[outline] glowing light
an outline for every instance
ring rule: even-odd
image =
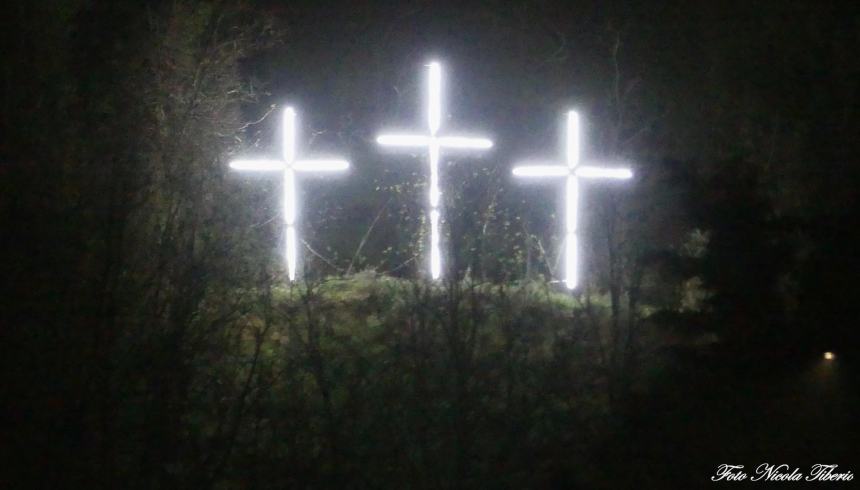
[[[494,146],[491,140],[484,138],[473,138],[457,136],[436,136],[441,127],[442,115],[442,73],[440,63],[433,62],[428,65],[427,102],[427,122],[429,131],[429,135],[399,134],[388,134],[378,136],[376,140],[378,144],[385,146],[400,147],[423,147],[427,149],[427,158],[429,169],[429,185],[428,198],[430,206],[430,223],[431,227],[430,240],[430,271],[432,279],[437,279],[441,276],[440,227],[440,212],[441,192],[439,188],[439,173],[440,153],[442,149],[462,149],[485,150]]]
[[[294,281],[297,267],[297,248],[295,227],[292,225],[288,225],[286,232],[286,244],[285,257],[287,264],[288,276],[290,281]]]
[[[230,162],[230,167],[236,170],[244,171],[283,172],[283,217],[286,225],[285,242],[285,256],[289,281],[295,280],[297,267],[297,235],[295,227],[297,214],[296,195],[296,172],[332,172],[345,170],[350,166],[347,161],[339,159],[296,160],[296,113],[293,108],[288,107],[283,111],[282,130],[282,160],[266,159],[239,159]]]
[[[439,248],[439,223],[440,215],[439,211],[434,209],[430,211],[431,225],[431,276],[434,279],[439,279],[441,272],[441,256]]]
[[[577,176],[585,178],[599,178],[622,179],[627,179],[632,178],[632,172],[628,169],[616,169],[595,167],[585,166],[577,167],[575,172]]]
[[[836,356],[835,355],[833,352],[827,351],[829,352],[825,352],[823,356],[825,360],[834,360]]]
[[[580,158],[580,145],[579,122],[579,114],[575,111],[569,111],[567,114],[566,137],[566,162],[568,167],[572,169],[578,166]]]
[[[580,139],[579,116],[575,111],[569,111],[567,115],[566,136],[566,160],[565,165],[548,165],[544,164],[516,167],[512,170],[514,176],[530,178],[537,177],[565,177],[565,271],[564,282],[569,289],[575,289],[579,281],[578,233],[578,222],[579,178],[588,178],[629,179],[633,173],[628,169],[609,168],[589,166],[580,166]]]
[[[441,125],[441,68],[438,63],[434,62],[429,64],[428,71],[428,124],[431,135],[435,135],[438,131]]]

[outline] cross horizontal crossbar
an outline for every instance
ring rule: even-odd
[[[584,178],[599,178],[622,179],[628,179],[632,177],[632,173],[629,169],[623,168],[618,169],[588,166],[578,166],[573,168],[557,165],[533,165],[527,166],[515,167],[512,171],[515,176],[524,177],[560,177],[572,174]]]
[[[434,144],[440,147],[468,149],[490,149],[493,145],[491,140],[483,138],[456,137],[412,135],[408,135],[390,134],[391,135],[382,135],[377,138],[377,143],[385,146],[408,147],[427,147]]]

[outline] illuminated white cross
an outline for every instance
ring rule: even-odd
[[[523,177],[566,177],[565,222],[565,284],[570,289],[576,288],[578,283],[578,252],[577,241],[578,227],[577,220],[578,210],[579,178],[595,178],[628,179],[632,177],[632,172],[625,168],[609,168],[579,165],[580,157],[580,134],[578,114],[574,111],[569,111],[567,115],[566,142],[566,165],[538,165],[518,167],[513,168],[513,175]]]
[[[428,77],[427,117],[429,130],[429,134],[425,135],[394,134],[377,136],[377,143],[384,146],[407,147],[426,147],[428,151],[428,160],[430,176],[429,196],[431,233],[431,241],[430,245],[431,253],[430,263],[431,275],[433,279],[439,279],[441,272],[441,259],[439,245],[439,229],[440,213],[439,209],[441,193],[439,189],[439,168],[440,152],[441,148],[462,149],[489,149],[494,144],[489,139],[454,136],[441,136],[437,134],[441,126],[442,114],[441,89],[442,79],[440,63],[432,62],[428,66],[429,70]]]
[[[339,159],[299,160],[296,157],[296,111],[291,107],[286,107],[283,112],[282,139],[282,159],[241,159],[230,162],[230,167],[237,170],[248,171],[282,172],[284,181],[283,186],[283,216],[287,226],[285,252],[288,276],[291,281],[295,279],[296,271],[297,253],[295,224],[296,220],[296,172],[328,172],[345,170],[350,166],[347,161]]]

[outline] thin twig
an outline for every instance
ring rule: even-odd
[[[557,264],[557,260],[555,266],[550,264],[550,257],[543,246],[540,238],[534,237],[537,244],[546,267],[551,276],[555,276],[555,272]]]
[[[392,195],[379,210],[375,217],[363,236],[354,254],[346,271],[347,275],[351,273],[355,262],[376,224],[380,218],[383,212],[388,206],[394,197]]]
[[[248,122],[236,129],[236,132],[244,130],[251,126],[258,124],[262,122],[275,110],[276,106],[273,104],[265,114],[259,119],[255,121]]]
[[[300,240],[306,247],[310,252],[319,258],[327,264],[333,268],[339,273],[343,270],[338,267],[331,261],[327,259],[315,250],[303,239]]]
[[[266,225],[266,224],[270,223],[276,219],[279,215],[276,214],[270,218],[262,222],[250,225],[250,228],[255,228]]]
[[[418,258],[418,255],[413,255],[411,258],[400,264],[392,269],[385,271],[382,272],[383,275],[392,273],[404,267],[405,266]]]

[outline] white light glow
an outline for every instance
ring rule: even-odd
[[[628,169],[616,169],[596,167],[586,166],[576,167],[576,174],[578,177],[589,178],[599,178],[622,179],[628,179],[632,178],[632,172]]]
[[[580,154],[580,140],[579,117],[578,113],[575,111],[569,111],[567,115],[566,138],[566,163],[569,168],[574,168],[579,164]]]
[[[834,360],[836,356],[835,355],[833,352],[827,351],[829,352],[825,352],[823,356],[825,360]]]
[[[282,147],[283,158],[285,162],[294,163],[296,159],[296,111],[291,107],[286,107],[283,114],[282,135],[283,140]]]
[[[330,172],[346,170],[349,166],[348,162],[342,159],[296,160],[296,153],[297,129],[295,109],[288,107],[283,110],[282,125],[282,150],[283,160],[261,159],[256,160],[244,159],[235,160],[229,163],[231,168],[242,171],[274,171],[283,172],[283,218],[286,225],[285,240],[285,257],[289,281],[295,280],[297,267],[297,235],[295,226],[297,214],[296,193],[296,172]]]
[[[376,140],[378,144],[385,146],[400,147],[419,147],[427,149],[427,158],[429,169],[429,181],[428,198],[430,206],[431,242],[430,247],[431,255],[430,260],[431,278],[436,279],[441,278],[441,254],[439,233],[440,206],[442,193],[439,185],[440,177],[439,173],[440,153],[442,149],[464,149],[485,150],[493,147],[493,142],[485,138],[473,138],[457,136],[436,136],[441,127],[442,117],[442,72],[440,64],[436,62],[428,64],[427,101],[427,113],[428,135],[400,134],[388,134],[378,136]]]
[[[296,214],[296,201],[295,170],[289,167],[284,170],[283,195],[284,219],[286,224],[291,226],[295,224]]]
[[[632,178],[632,173],[629,169],[621,168],[609,168],[589,166],[579,166],[580,158],[580,144],[579,115],[574,111],[569,111],[567,115],[566,136],[566,160],[565,165],[535,165],[516,167],[512,171],[515,176],[528,178],[539,177],[565,177],[565,273],[564,282],[569,289],[574,289],[578,286],[579,274],[578,239],[579,178],[594,178],[627,179]]]
[[[297,264],[297,248],[295,227],[291,225],[288,225],[286,231],[286,242],[285,255],[289,280],[293,281],[295,280]]]
[[[565,247],[565,277],[564,282],[568,289],[574,289],[578,286],[577,253],[577,234],[574,232],[569,232],[566,234]]]
[[[431,276],[434,280],[439,278],[441,275],[441,256],[439,246],[439,227],[440,215],[439,211],[434,209],[430,211],[431,225]]]
[[[566,233],[572,233],[576,234],[578,231],[578,221],[579,183],[577,177],[569,174],[566,179],[565,211],[565,229]]]
[[[439,189],[439,170],[440,150],[439,145],[432,141],[429,147],[429,166],[430,174],[429,178],[430,182],[429,189],[429,196],[431,209],[435,210],[439,205],[441,195],[441,191]]]
[[[431,135],[435,136],[441,125],[441,68],[438,62],[433,62],[429,64],[428,83],[428,124]]]

